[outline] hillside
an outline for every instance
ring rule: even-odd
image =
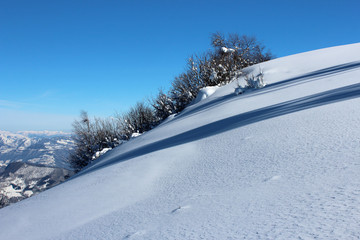
[[[73,148],[74,142],[69,134],[65,134],[60,132],[51,132],[47,131],[39,132],[32,131],[13,133],[0,130],[0,208],[11,203],[17,202],[23,199],[45,190],[58,184],[73,174],[73,172],[68,161],[69,153]]]
[[[38,195],[0,210],[0,239],[220,239],[354,239],[360,237],[360,127],[360,44],[352,44],[289,56],[252,66],[245,71],[256,74],[262,70],[266,87],[235,95],[236,81],[215,90],[177,115],[171,117],[154,129],[110,151],[70,180]],[[243,83],[243,76],[238,82]]]

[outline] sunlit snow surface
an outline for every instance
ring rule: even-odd
[[[198,94],[194,100],[192,104],[196,104],[212,95],[214,93],[215,93],[218,88],[218,86],[208,86],[210,87],[206,87],[201,89],[200,90]]]
[[[261,64],[267,86],[238,96],[234,94],[235,82],[216,90],[212,95],[193,105],[160,126],[105,154],[78,176],[67,182],[26,200],[0,210],[0,239],[193,239],[357,239],[360,234],[360,43],[285,57]],[[251,68],[255,71],[259,69],[258,65]]]

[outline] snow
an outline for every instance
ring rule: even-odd
[[[231,53],[236,51],[235,50],[231,48],[222,47],[221,50],[225,53],[229,53],[227,52]]]
[[[29,186],[28,184],[29,188],[33,188],[37,183],[37,181],[30,181]]]
[[[6,167],[10,162],[10,160],[5,160],[7,161],[0,161],[0,167]]]
[[[43,131],[18,131],[17,133],[22,135],[29,136],[68,136],[72,134],[70,132],[56,131],[51,131],[45,130]]]
[[[66,145],[68,144],[69,140],[61,139],[62,140],[57,140],[57,143],[61,144]]]
[[[131,139],[136,138],[142,135],[142,133],[139,133],[135,132],[137,133],[132,133],[131,138],[130,136]]]
[[[316,239],[357,239],[360,235],[360,127],[360,43],[319,50],[277,59],[261,64],[266,87],[235,96],[236,81],[219,88],[211,95],[150,131],[110,151],[69,181],[23,201],[0,210],[0,239],[62,239]],[[258,65],[247,69],[250,73],[259,69]]]
[[[24,190],[24,195],[27,197],[29,197],[33,195],[33,191],[29,190],[25,191]]]
[[[100,151],[97,151],[93,157],[91,158],[94,159],[98,158],[103,155],[107,152],[113,149],[111,148],[105,148]]]
[[[15,178],[12,182],[11,180],[11,185],[8,186],[2,189],[2,190],[0,193],[1,194],[10,198],[17,197],[22,197],[21,193],[25,186],[24,180],[20,178]]]
[[[219,87],[217,86],[208,86],[210,87],[206,87],[201,89],[200,90],[198,94],[195,99],[194,98],[193,104],[195,104],[205,99],[213,94]]]
[[[4,187],[3,192],[0,193],[1,194],[6,196],[10,198],[17,197],[22,197],[22,196],[19,192],[21,191],[16,190],[11,186],[9,186],[5,188]]]
[[[30,146],[31,144],[31,139],[23,135],[13,133],[6,131],[4,131],[0,130],[0,150],[3,154],[4,153],[8,152],[8,148],[14,148],[20,145],[24,145],[19,148],[24,149]]]
[[[40,157],[42,158],[33,158],[29,160],[28,161],[28,162],[36,164],[36,163],[39,164],[50,166],[54,166],[56,165],[56,161],[54,156],[52,155],[48,155],[53,153],[51,151],[47,153],[50,153],[48,154],[44,154]],[[39,151],[41,151],[40,149]]]
[[[74,141],[71,137],[66,135],[60,136],[53,136],[40,135],[41,131],[37,136],[33,130],[30,135],[34,135],[34,137],[22,135],[18,133],[15,134],[10,132],[0,131],[0,167],[6,167],[11,162],[21,160],[32,163],[64,168],[69,168],[69,164],[66,160],[70,150],[74,147]]]

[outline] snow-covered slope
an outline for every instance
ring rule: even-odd
[[[153,130],[134,139],[107,153],[78,176],[67,182],[31,198],[0,210],[0,239],[315,239],[357,239],[360,235],[360,59],[360,43],[304,53],[278,59],[251,67],[247,72],[263,70],[266,87],[236,96],[234,92],[237,82],[219,88],[212,95],[185,109],[182,113]]]

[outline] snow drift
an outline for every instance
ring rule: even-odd
[[[360,205],[360,43],[304,53],[277,59],[245,69],[250,72],[261,67],[266,87],[235,96],[236,81],[219,88],[211,95],[185,109],[182,113],[152,130],[107,153],[71,180],[31,198],[0,210],[0,239],[244,239],[314,239],[353,239],[359,237]]]
[[[208,87],[207,87],[200,89],[198,94],[194,100],[193,100],[192,104],[196,104],[212,95],[218,88],[218,86],[210,86]]]

